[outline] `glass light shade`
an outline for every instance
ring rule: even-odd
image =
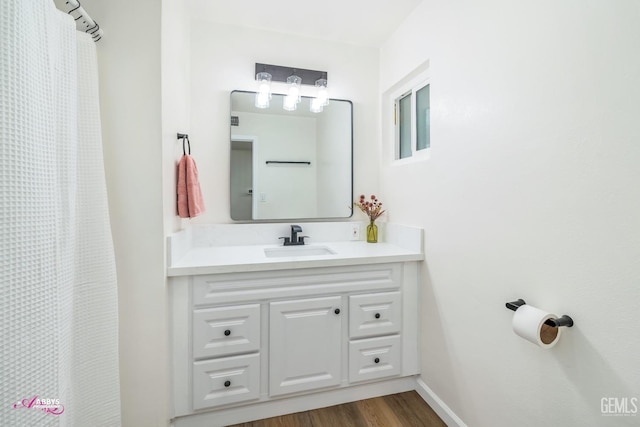
[[[316,80],[315,85],[317,89],[317,94],[316,99],[320,102],[323,107],[329,104],[329,98],[328,94],[327,83],[328,83],[326,79],[323,78]]]
[[[261,81],[259,84],[258,92],[260,93],[269,94],[270,92],[270,83],[266,81]]]
[[[270,84],[272,79],[272,75],[270,73],[266,72],[261,72],[256,74],[256,81],[258,81],[260,87],[264,86],[265,84],[267,88],[270,88]]]
[[[296,100],[296,103],[300,101],[300,86],[302,82],[301,78],[295,75],[287,77],[288,91],[288,97]]]
[[[294,111],[297,109],[298,99],[297,97],[292,97],[288,95],[284,97],[283,102],[283,109],[287,111]]]
[[[314,113],[319,113],[323,111],[323,105],[318,98],[314,98],[310,100],[310,111]]]
[[[271,92],[270,88],[272,76],[270,73],[265,72],[261,72],[256,74],[256,80],[258,83],[258,90],[256,94],[255,101],[255,106],[258,108],[268,108],[271,97]]]
[[[258,108],[268,108],[270,104],[270,94],[266,93],[257,92],[255,98],[255,106]]]

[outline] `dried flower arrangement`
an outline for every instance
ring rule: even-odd
[[[367,242],[372,243],[377,243],[378,239],[378,228],[375,224],[375,220],[386,212],[382,208],[382,202],[379,201],[375,195],[371,195],[369,200],[366,199],[365,195],[361,195],[358,201],[353,203],[357,207],[369,217],[370,222],[366,229],[367,237]]]
[[[361,195],[358,202],[354,202],[355,207],[356,206],[369,217],[370,221],[373,222],[385,212],[382,208],[382,203],[377,199],[375,195],[370,195],[370,200],[366,200],[365,195]]]

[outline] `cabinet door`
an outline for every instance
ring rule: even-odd
[[[270,395],[274,396],[283,394],[339,385],[341,381],[341,334],[342,317],[341,296],[278,302],[270,302],[270,332],[269,343]]]

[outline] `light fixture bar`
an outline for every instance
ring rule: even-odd
[[[301,84],[306,85],[315,86],[317,79],[328,79],[326,71],[309,70],[305,69],[290,67],[258,63],[255,63],[255,71],[254,76],[261,72],[266,72],[272,75],[271,81],[280,82],[287,82],[287,78],[295,74],[301,78]]]

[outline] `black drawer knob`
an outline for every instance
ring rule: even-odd
[[[374,363],[378,364],[380,361],[380,359],[379,358],[375,358],[374,361]]]
[[[377,319],[379,319],[381,317],[380,313],[375,313],[375,316],[373,316]]]
[[[340,309],[338,308],[337,307],[334,311],[335,314],[340,314]]]
[[[224,386],[227,387],[229,387],[231,384],[232,383],[228,380],[224,382]]]
[[[224,335],[227,336],[229,336],[231,333],[231,331],[227,329],[227,330],[224,331]]]

